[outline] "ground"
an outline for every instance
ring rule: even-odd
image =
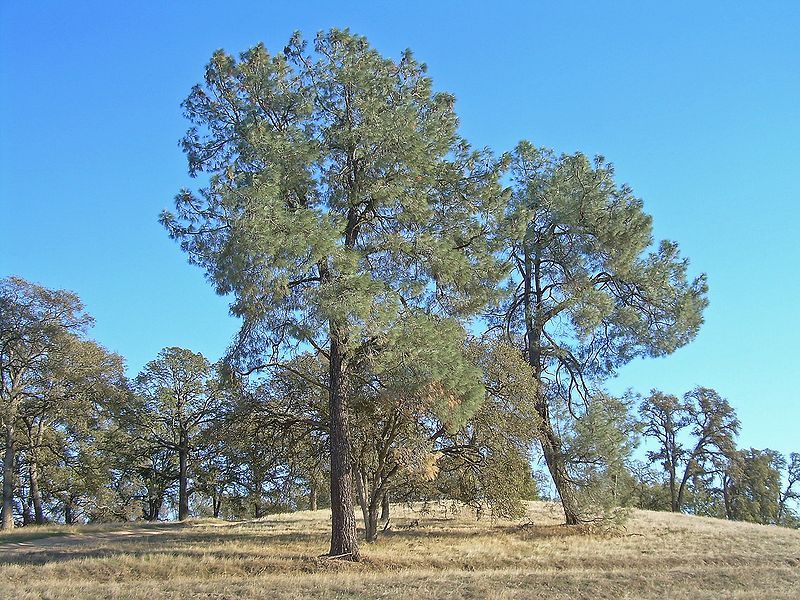
[[[433,504],[429,513],[419,507],[392,506],[392,530],[384,533],[376,544],[362,546],[364,561],[356,564],[319,557],[326,550],[330,511],[299,512],[246,522],[200,521],[181,524],[24,529],[0,536],[0,598],[30,599],[35,598],[246,598],[498,598],[800,598],[800,531],[667,513],[632,511],[623,528],[574,529],[559,525],[562,515],[555,504],[532,501],[525,518],[513,520],[476,519],[468,508],[453,516],[449,504]]]

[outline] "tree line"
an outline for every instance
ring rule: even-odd
[[[43,288],[15,276],[0,280],[3,455],[3,525],[181,519],[203,516],[230,519],[257,518],[276,512],[331,506],[326,366],[317,353],[304,352],[284,368],[252,381],[187,349],[166,347],[131,380],[124,375],[124,360],[86,337],[92,320],[74,293]],[[443,402],[443,415],[459,401],[439,387],[414,388],[416,376],[401,368],[382,379],[384,393],[376,396],[366,377],[352,394],[352,455],[357,505],[362,513],[365,538],[373,542],[390,520],[388,501],[453,501],[473,508],[477,515],[520,516],[523,500],[543,497],[546,474],[536,471],[536,458],[543,458],[537,387],[523,354],[502,339],[465,335],[461,354],[481,379],[479,407],[466,418],[451,414],[441,420],[429,415]],[[554,409],[550,426],[559,431],[566,476],[580,522],[607,518],[609,510],[627,506],[799,527],[800,453],[786,458],[774,450],[740,449],[735,444],[740,425],[732,406],[712,389],[699,387],[680,398],[654,390],[648,396],[599,394],[577,419],[564,407]],[[636,459],[642,441],[649,463]],[[412,355],[412,365],[419,369],[424,359]]]
[[[697,389],[681,400],[657,392],[640,400],[610,398],[603,383],[633,358],[669,355],[696,337],[708,299],[705,275],[692,277],[675,241],[653,239],[651,219],[630,187],[616,182],[613,166],[602,157],[557,153],[522,140],[510,153],[474,148],[459,133],[454,96],[435,90],[425,67],[407,50],[396,61],[382,56],[363,38],[344,29],[319,33],[310,46],[298,33],[275,55],[260,44],[236,57],[218,50],[183,105],[191,126],[181,143],[199,188],[182,190],[160,220],[192,262],[202,268],[218,293],[232,296],[231,312],[243,325],[218,365],[185,349],[166,348],[132,382],[124,382],[122,360],[84,339],[90,320],[76,296],[4,279],[3,340],[4,524],[9,526],[16,511],[29,521],[23,499],[41,494],[46,471],[65,489],[49,496],[65,519],[71,490],[70,518],[158,518],[171,501],[179,518],[207,512],[216,516],[259,516],[274,509],[329,505],[332,512],[330,556],[359,560],[354,503],[361,508],[367,540],[373,541],[388,517],[388,499],[447,498],[502,514],[514,514],[521,499],[537,494],[529,460],[537,448],[570,525],[584,523],[610,502],[661,507],[667,489],[670,509],[703,512],[721,499],[729,519],[767,513],[742,504],[760,478],[753,469],[788,469],[789,488],[779,490],[780,519],[789,518],[798,462],[767,451],[733,451],[738,424],[728,404],[711,390]],[[80,384],[52,383],[68,376],[66,338],[103,353],[104,361],[88,359]],[[28,440],[23,415],[44,396],[79,404],[38,417],[45,444]],[[636,434],[655,441],[650,467],[631,467]],[[33,366],[19,367],[17,355],[28,356]],[[30,339],[15,331],[30,326]]]

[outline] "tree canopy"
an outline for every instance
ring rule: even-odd
[[[461,340],[449,338],[445,319],[469,315],[487,302],[503,273],[489,243],[506,195],[498,182],[504,161],[494,159],[489,151],[474,151],[457,132],[458,123],[451,94],[435,92],[424,67],[406,50],[397,61],[382,57],[363,37],[335,29],[318,35],[311,50],[298,34],[293,37],[282,53],[271,54],[260,44],[236,58],[217,51],[206,69],[205,84],[196,86],[183,105],[193,125],[183,141],[191,175],[207,174],[209,183],[197,192],[185,190],[177,196],[175,213],[164,212],[161,220],[194,262],[204,268],[220,294],[233,293],[232,312],[245,321],[229,356],[248,370],[286,365],[299,350],[311,347],[327,360],[331,443],[332,555],[359,558],[352,515],[348,376],[364,355],[375,365],[383,353],[394,355],[392,331],[413,321],[421,341],[435,339],[436,348],[449,348],[455,361]]]

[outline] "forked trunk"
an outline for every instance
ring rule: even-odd
[[[379,504],[374,492],[369,490],[366,478],[360,471],[355,472],[355,478],[358,503],[361,509],[365,530],[365,540],[370,543],[377,540],[378,533],[378,516]]]
[[[337,338],[335,327],[331,327],[331,340],[329,358],[329,406],[330,422],[331,494],[332,529],[331,535],[330,556],[356,561],[360,559],[357,540],[355,516],[353,510],[353,494],[352,465],[350,459],[350,436],[348,424],[347,405],[343,387],[343,357],[340,342]]]
[[[144,516],[146,521],[157,521],[158,519],[163,502],[163,495],[158,495],[154,496],[149,496],[147,504],[147,509]]]

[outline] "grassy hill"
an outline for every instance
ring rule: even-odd
[[[625,527],[613,532],[573,529],[559,525],[560,515],[556,504],[532,502],[524,519],[509,521],[485,518],[478,522],[466,508],[456,518],[435,505],[429,513],[393,505],[392,530],[383,534],[377,545],[363,545],[364,562],[357,564],[325,559],[330,512],[302,512],[272,516],[256,521],[234,523],[211,521],[145,526],[114,526],[17,531],[0,537],[0,598],[183,598],[192,595],[208,598],[539,598],[800,598],[800,531],[665,513],[633,511]]]

